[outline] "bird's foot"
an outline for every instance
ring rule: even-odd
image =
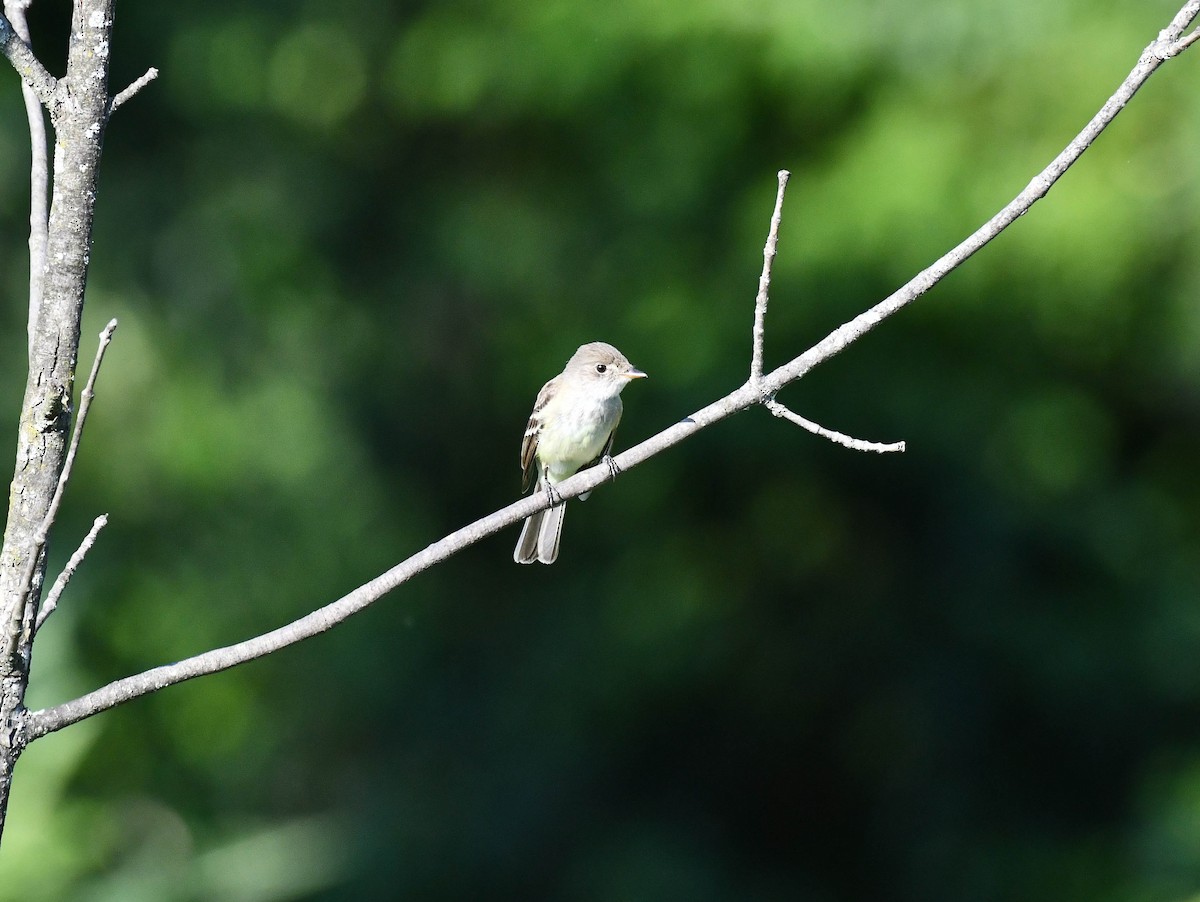
[[[621,473],[621,470],[610,455],[606,454],[602,457],[602,463],[606,465],[610,474],[610,479],[615,481],[616,477]]]

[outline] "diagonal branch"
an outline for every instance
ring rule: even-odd
[[[39,609],[34,627],[34,633],[40,630],[46,620],[57,607],[58,602],[74,574],[88,552],[94,544],[100,531],[108,522],[107,514],[97,517],[87,535],[73,554],[48,593],[45,602]]]
[[[1173,55],[1176,55],[1189,47],[1200,39],[1200,29],[1196,29],[1189,35],[1174,42],[1172,45],[1174,51]]]
[[[1198,40],[1200,40],[1200,28],[1184,38],[1182,38],[1172,44],[1174,52],[1172,55],[1176,55],[1189,47]]]
[[[34,54],[27,41],[22,39],[4,13],[0,13],[0,53],[7,58],[26,84],[32,89],[40,101],[53,115],[60,103],[58,80],[47,70]]]
[[[880,303],[834,331],[794,360],[743,386],[612,459],[620,471],[627,470],[729,416],[756,405],[838,353],[875,326],[925,293],[938,281],[999,234],[1040,199],[1110,123],[1159,66],[1195,41],[1181,36],[1200,11],[1200,0],[1189,0],[1166,30],[1143,52],[1133,70],[1082,132],[1011,202],[972,235]],[[549,506],[545,494],[536,493],[471,524],[434,543],[340,599],[285,626],[259,636],[113,682],[89,694],[54,707],[26,713],[24,727],[30,741],[125,702],[173,684],[233,667],[324,632],[430,567],[477,542]],[[556,493],[566,500],[593,489],[612,478],[610,468],[598,465],[555,485]]]
[[[785,419],[816,435],[826,438],[851,450],[879,453],[903,452],[907,449],[904,441],[892,443],[876,443],[854,438],[824,427],[795,413],[781,403],[772,398],[763,402],[765,407],[775,416]]]
[[[149,83],[158,77],[159,73],[157,68],[151,67],[141,76],[112,98],[109,108],[109,116],[124,103],[134,96]]]
[[[1162,63],[1176,56],[1192,42],[1192,37],[1180,40],[1180,36],[1200,12],[1200,0],[1188,0],[1169,26],[1142,53],[1132,71],[1078,135],[1008,204],[977,230],[887,298],[837,329],[807,351],[770,375],[764,390],[774,391],[802,376],[818,364],[832,357],[887,318],[915,300],[999,234],[1040,200],[1115,118]]]

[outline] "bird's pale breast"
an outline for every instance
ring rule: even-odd
[[[551,481],[563,481],[600,455],[610,435],[620,419],[622,406],[619,396],[586,399],[575,398],[573,403],[554,406],[561,409],[544,411],[542,427],[539,434],[537,455],[542,464],[549,466]]]

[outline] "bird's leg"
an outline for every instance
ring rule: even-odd
[[[552,508],[562,503],[561,495],[553,488],[548,476],[548,467],[543,469],[543,476],[542,480],[547,496],[549,502]]]
[[[601,462],[608,467],[610,475],[610,479],[614,481],[621,471],[620,467],[616,464],[610,454],[606,453],[602,456]]]

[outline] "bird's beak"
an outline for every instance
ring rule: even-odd
[[[647,374],[637,369],[632,369],[622,375],[626,378],[631,380],[641,378],[647,378]]]

